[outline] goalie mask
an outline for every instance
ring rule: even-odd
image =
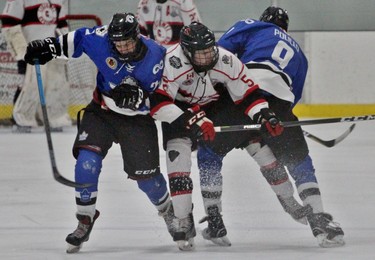
[[[280,27],[286,31],[288,30],[289,18],[286,10],[278,7],[272,6],[270,6],[263,12],[259,19],[261,21],[272,23]]]
[[[113,45],[113,50],[115,54],[119,59],[123,61],[128,62],[136,60],[140,60],[143,56],[144,52],[143,50],[145,46],[140,39],[139,26],[136,17],[131,13],[116,13],[113,17],[111,22],[108,28],[108,35],[112,45]]]
[[[185,26],[181,29],[180,36],[180,44],[182,48],[184,54],[190,62],[196,72],[206,72],[214,67],[217,62],[219,57],[219,53],[218,49],[216,45],[214,33],[204,25],[198,22],[192,22],[189,26]]]

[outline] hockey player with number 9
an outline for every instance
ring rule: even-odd
[[[300,100],[307,72],[308,62],[302,50],[296,41],[287,33],[289,22],[289,17],[285,9],[270,5],[262,14],[259,20],[249,19],[238,21],[219,39],[218,44],[239,56],[240,60],[259,78],[261,89],[269,93],[266,98],[276,115],[283,121],[299,121],[293,112],[294,105]],[[262,150],[264,150],[264,143],[268,145],[279,161],[286,166],[290,174],[294,178],[298,193],[305,206],[311,206],[312,212],[307,215],[307,220],[320,247],[333,247],[345,245],[343,237],[344,233],[338,223],[334,222],[332,216],[324,211],[319,187],[311,157],[301,127],[286,128],[281,135],[275,138],[264,138],[261,143],[250,143],[246,148],[250,155],[260,164]],[[285,200],[278,198],[287,212]]]
[[[68,32],[68,25],[66,21],[66,17],[68,9],[68,0],[7,0],[4,10],[1,16],[3,31],[10,46],[14,53],[16,59],[21,65],[26,49],[27,43],[37,39],[42,39],[48,37],[53,37]],[[50,124],[53,129],[71,125],[71,120],[68,114],[69,90],[69,85],[65,71],[66,61],[60,60],[54,60],[45,66],[41,67],[43,76],[46,99],[47,110],[50,118]],[[27,66],[24,82],[20,93],[15,103],[13,110],[13,118],[16,124],[15,130],[20,131],[30,131],[32,127],[38,126],[38,119],[42,121],[42,113],[39,100],[36,75],[33,66]]]
[[[92,183],[91,188],[76,188],[75,199],[77,206],[77,213],[78,225],[77,229],[65,238],[68,245],[67,253],[74,253],[79,251],[83,243],[87,241],[94,224],[99,216],[99,212],[96,208],[96,203],[98,191],[98,179],[102,167],[102,163],[113,143],[119,143],[123,159],[123,168],[129,178],[136,181],[140,189],[144,192],[166,222],[169,232],[173,235],[172,223],[174,216],[166,181],[160,171],[159,158],[158,137],[155,123],[149,114],[149,102],[148,95],[159,86],[164,65],[165,48],[151,40],[141,36],[139,32],[138,23],[134,15],[130,13],[116,13],[108,26],[89,28],[82,28],[59,37],[33,41],[28,45],[25,61],[34,65],[34,60],[38,59],[40,64],[44,64],[57,57],[74,58],[86,53],[98,68],[97,83],[92,102],[86,107],[73,148],[73,154],[76,159],[75,172],[75,181],[81,183]]]

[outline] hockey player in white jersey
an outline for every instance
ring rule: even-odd
[[[178,43],[181,29],[184,25],[189,25],[192,21],[201,22],[200,14],[193,0],[140,0],[138,5],[137,16],[140,26],[141,33],[155,40],[164,46],[168,47],[174,44]]]
[[[165,59],[166,65],[163,75],[162,85],[157,89],[152,97],[151,114],[154,118],[162,121],[164,144],[167,156],[167,169],[171,194],[176,217],[179,221],[174,238],[181,250],[187,250],[194,247],[195,227],[192,211],[192,196],[193,184],[190,176],[191,172],[191,153],[198,145],[198,165],[200,169],[200,182],[204,205],[207,216],[202,221],[208,221],[208,227],[203,230],[203,237],[217,244],[224,246],[231,246],[221,213],[222,178],[221,174],[222,160],[229,151],[259,136],[251,131],[245,131],[234,133],[215,133],[213,125],[225,125],[248,124],[255,122],[263,123],[263,133],[275,136],[281,134],[283,129],[274,113],[268,108],[268,104],[251,73],[235,55],[216,45],[213,32],[201,23],[193,23],[182,28],[180,43],[169,48]],[[271,169],[266,173],[274,182],[273,189],[278,196],[293,198],[293,187],[284,168],[277,162],[270,149],[264,151],[263,167]],[[222,159],[215,165],[210,165],[209,170],[215,168],[215,171],[204,171],[206,165],[211,163],[213,157]]]
[[[49,37],[54,37],[59,34],[68,32],[68,26],[66,20],[66,16],[68,9],[68,0],[7,0],[4,10],[1,16],[4,34],[18,61],[23,60],[26,48],[28,42],[38,39]],[[68,114],[69,85],[66,74],[65,61],[59,60],[55,60],[46,65],[41,67],[44,84],[46,100],[46,104],[51,126],[53,129],[71,125],[71,120]],[[28,131],[33,127],[38,126],[38,119],[42,121],[42,114],[39,101],[38,91],[35,70],[33,66],[27,66],[25,78],[21,91],[15,103],[13,110],[13,118],[20,131]]]
[[[218,45],[238,55],[241,61],[258,76],[261,87],[270,93],[267,97],[270,106],[280,119],[284,121],[297,121],[298,119],[293,112],[293,107],[301,98],[308,67],[308,62],[300,46],[288,33],[289,17],[286,11],[279,7],[269,6],[262,14],[259,20],[247,19],[236,22],[218,41]],[[309,152],[308,146],[304,137],[301,127],[286,128],[282,135],[272,139],[264,138],[263,140],[271,149],[280,162],[287,167],[290,174],[294,179],[300,197],[304,205],[310,205],[313,211],[307,215],[307,220],[320,247],[330,247],[341,246],[345,244],[343,237],[344,233],[341,227],[334,221],[332,216],[324,211],[318,182],[315,174],[315,170]],[[245,148],[258,162],[262,157],[258,155],[263,151],[262,145],[253,143]],[[285,207],[287,205],[285,199],[279,198],[281,203]]]
[[[97,84],[91,103],[86,107],[81,121],[73,148],[73,154],[76,159],[75,172],[75,181],[81,183],[93,183],[89,188],[76,188],[75,201],[77,208],[76,216],[78,220],[78,227],[65,238],[68,245],[67,253],[75,253],[79,251],[83,243],[88,241],[93,227],[100,214],[96,207],[99,177],[102,167],[102,163],[113,143],[119,144],[122,155],[124,171],[129,179],[136,181],[140,190],[144,193],[165,221],[169,232],[173,236],[173,220],[174,216],[166,181],[160,171],[158,137],[155,121],[149,114],[149,101],[148,96],[159,86],[164,65],[165,48],[161,46],[154,41],[140,35],[137,21],[134,15],[130,13],[116,13],[108,26],[89,28],[81,28],[63,35],[58,38],[49,38],[33,41],[28,45],[25,61],[34,65],[34,59],[38,59],[41,65],[56,57],[74,58],[79,57],[84,53],[92,60],[98,69]],[[119,207],[127,206],[122,203]]]

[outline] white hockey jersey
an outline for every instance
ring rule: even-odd
[[[155,93],[168,97],[168,101],[156,98],[157,104],[151,109],[151,115],[158,120],[171,123],[184,112],[172,102],[176,100],[192,105],[198,105],[203,106],[218,100],[220,96],[213,86],[218,83],[223,83],[235,103],[240,103],[247,97],[259,89],[259,87],[250,70],[232,53],[218,46],[219,52],[219,56],[218,61],[214,67],[206,73],[196,73],[189,61],[183,53],[181,46],[178,44],[169,48],[165,60],[166,65],[163,74],[162,83]],[[244,112],[252,118],[254,114],[258,112],[263,108],[268,107],[268,103],[263,99],[257,99],[252,101],[248,108]]]
[[[155,40],[159,43],[167,47],[172,45],[178,43],[180,30],[184,25],[188,25],[194,21],[201,21],[201,19],[195,4],[194,4],[193,0],[168,0],[164,3],[157,3],[157,0],[140,0],[137,11],[137,17],[140,27],[141,33]]]
[[[47,37],[54,37],[56,34],[56,28],[67,28],[66,20],[66,16],[68,9],[68,0],[7,0],[4,10],[1,16],[3,28],[8,28],[20,24],[22,27],[24,36],[27,42],[29,42],[38,39],[43,39]]]

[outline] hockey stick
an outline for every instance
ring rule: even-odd
[[[46,105],[44,93],[42,80],[40,67],[39,62],[38,60],[35,60],[35,67],[38,87],[41,106],[42,109],[43,121],[45,127],[45,131],[47,139],[48,146],[51,165],[52,166],[53,176],[55,180],[64,185],[77,188],[83,188],[91,186],[93,184],[82,184],[76,183],[65,178],[60,174],[57,168],[53,146],[52,142],[50,125],[49,122],[48,118]]]
[[[375,120],[375,115],[365,115],[361,116],[344,117],[336,118],[328,118],[298,121],[282,122],[281,124],[285,127],[291,127],[307,125],[314,125],[331,123],[354,122],[358,121],[362,121]],[[218,126],[214,127],[215,131],[218,132],[244,131],[253,130],[260,130],[261,128],[261,124],[252,124],[248,125],[242,125],[222,126]]]
[[[338,137],[334,139],[330,140],[323,140],[316,136],[304,130],[303,131],[304,136],[305,136],[329,148],[334,146],[341,142],[343,140],[352,132],[355,127],[355,124],[352,124],[345,132]]]

